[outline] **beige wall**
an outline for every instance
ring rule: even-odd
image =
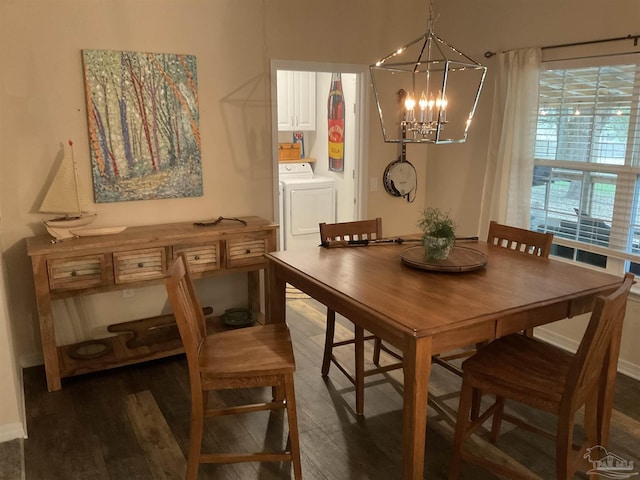
[[[0,442],[23,436],[23,424],[21,402],[22,396],[18,379],[20,378],[18,366],[14,360],[14,356],[12,337],[12,326],[9,319],[7,300],[4,294],[7,277],[2,258],[0,255],[0,384],[4,393],[0,397]],[[0,220],[1,218],[1,207],[0,209]]]
[[[8,317],[0,307],[0,332],[8,331],[15,358],[32,358],[39,353],[39,336],[30,267],[23,238],[43,231],[37,209],[42,189],[62,142],[73,138],[81,176],[90,181],[86,119],[80,53],[83,48],[194,54],[197,58],[204,185],[203,198],[147,201],[96,205],[100,217],[93,226],[134,225],[249,214],[273,217],[275,177],[272,159],[270,59],[367,64],[425,32],[428,2],[411,0],[124,0],[1,0],[0,11],[0,204],[4,205],[0,238],[8,280],[0,299],[6,298]],[[593,0],[436,0],[440,15],[435,32],[469,55],[483,61],[483,51],[575,41],[638,33],[640,1],[632,0],[597,1]],[[487,144],[493,59],[488,61],[489,74],[469,142],[463,145],[429,147],[409,146],[408,157],[418,169],[419,181],[415,203],[388,196],[381,188],[367,197],[369,216],[382,216],[389,236],[414,231],[419,209],[428,204],[452,210],[464,235],[477,234]],[[85,300],[80,308],[102,317],[107,306],[120,305],[107,318],[97,318],[95,329],[115,318],[124,319],[165,308],[161,291],[144,289],[129,304],[118,294]],[[386,165],[398,156],[397,146],[383,143],[374,108],[370,107],[367,177],[381,177]],[[18,393],[0,396],[0,425],[19,422]],[[212,284],[205,294],[222,309],[227,290],[243,281],[235,278],[230,284]],[[6,361],[4,344],[0,333],[0,379],[5,383]],[[640,357],[630,359],[640,366]]]

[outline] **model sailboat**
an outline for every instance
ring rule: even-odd
[[[75,159],[73,153],[73,143],[70,139],[64,150],[64,157],[39,209],[41,213],[48,213],[62,215],[54,219],[43,221],[50,234],[57,239],[62,239],[77,236],[70,231],[86,225],[95,219],[96,213],[90,211],[91,201],[85,191],[80,189]]]

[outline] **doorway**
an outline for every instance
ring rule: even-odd
[[[274,182],[273,184],[275,221],[280,224],[279,235],[282,240],[284,233],[284,220],[282,194],[282,186],[279,180],[278,143],[300,142],[302,137],[304,158],[299,161],[311,164],[315,176],[334,180],[336,191],[335,221],[342,222],[362,219],[366,214],[366,191],[363,179],[367,178],[366,163],[367,134],[369,73],[368,66],[325,63],[272,60],[271,64],[272,128]],[[330,171],[328,163],[328,148],[327,103],[331,81],[331,75],[335,72],[341,72],[345,102],[345,151],[344,170],[340,172]],[[295,97],[302,110],[300,114],[304,121],[293,123],[284,118],[282,101],[285,96],[291,101]],[[292,90],[298,87],[287,84],[292,80],[302,77],[303,84],[299,92]],[[309,109],[314,110],[312,123],[308,121]],[[313,82],[304,82],[305,77],[311,77]],[[279,241],[280,249],[284,249],[284,243]],[[305,94],[314,97],[311,102]],[[314,83],[309,93],[309,83]]]

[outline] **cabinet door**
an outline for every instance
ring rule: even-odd
[[[294,97],[293,72],[289,71],[277,71],[277,106],[278,128],[279,131],[291,131],[295,129]]]
[[[278,126],[278,131],[288,131],[299,130],[304,131],[315,130],[316,124],[316,103],[315,72],[277,71],[277,104]]]
[[[308,131],[315,130],[316,126],[316,76],[315,72],[294,72],[294,96],[295,129]]]

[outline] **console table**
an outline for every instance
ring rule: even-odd
[[[225,219],[215,225],[196,226],[192,223],[184,223],[131,227],[121,233],[109,235],[73,238],[55,242],[48,234],[27,238],[27,253],[31,257],[48,391],[60,390],[62,378],[173,355],[184,352],[179,339],[149,345],[133,347],[127,346],[123,335],[117,335],[100,340],[109,343],[109,352],[95,358],[73,358],[69,353],[74,345],[57,346],[52,309],[52,300],[81,295],[135,288],[162,283],[167,265],[180,253],[185,253],[194,278],[247,271],[249,307],[254,312],[260,312],[260,271],[267,266],[264,254],[276,250],[276,224],[258,217],[242,217],[246,224]]]

